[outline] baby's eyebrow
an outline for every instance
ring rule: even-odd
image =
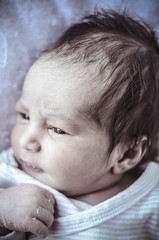
[[[42,110],[41,115],[45,118],[46,118],[51,121],[52,119],[52,121],[56,120],[66,122],[64,123],[68,124],[68,126],[76,128],[80,128],[82,124],[81,123],[80,118],[79,120],[79,115],[78,117],[75,115],[71,115],[71,112],[68,114],[67,115],[62,112],[58,111],[58,109],[43,109],[43,112]]]
[[[60,113],[55,113],[49,114],[51,113],[47,114],[47,116],[48,120],[52,121],[63,122],[65,127],[67,126],[68,128],[72,129],[72,132],[73,130],[75,134],[76,133],[80,131],[82,127],[81,122],[77,121],[79,120],[75,118],[72,118],[72,119],[63,114],[59,112]]]
[[[49,112],[45,111],[45,113],[42,113],[42,115],[45,114],[43,115],[49,119],[59,119],[63,121],[65,121],[69,123],[73,123],[74,122],[73,119],[72,119],[68,117],[64,114],[59,112]]]
[[[28,111],[28,108],[25,102],[21,100],[18,100],[16,103],[15,108],[22,108],[24,111]]]

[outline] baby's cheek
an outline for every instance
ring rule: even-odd
[[[22,134],[21,132],[23,131],[15,124],[12,129],[11,134],[11,145],[13,149],[13,150],[17,151],[16,150],[19,146],[19,140]]]
[[[17,138],[16,135],[16,130],[14,125],[11,131],[11,135],[10,137],[11,143],[12,148],[13,147]]]

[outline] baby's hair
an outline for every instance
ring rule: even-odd
[[[60,56],[67,56],[74,63],[80,62],[86,67],[91,64],[96,68],[96,74],[92,80],[99,81],[105,86],[102,93],[99,101],[93,106],[91,106],[89,112],[94,121],[102,128],[109,130],[110,142],[109,154],[119,142],[126,143],[137,142],[143,136],[147,136],[149,142],[151,141],[154,127],[157,122],[156,111],[157,113],[157,94],[159,82],[159,47],[156,36],[153,30],[141,19],[135,20],[126,14],[126,12],[118,13],[114,11],[109,11],[101,10],[100,12],[96,12],[83,18],[81,22],[73,25],[64,33],[47,52],[53,52]]]

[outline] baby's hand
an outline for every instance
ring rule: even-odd
[[[38,186],[31,184],[25,184],[9,188],[0,192],[0,226],[4,227],[8,229],[13,230],[25,232],[31,232],[41,238],[45,238],[48,234],[48,230],[51,226],[53,222],[54,218],[53,216],[54,212],[54,205],[55,201],[52,194],[46,190]]]

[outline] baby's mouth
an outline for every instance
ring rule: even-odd
[[[21,159],[20,158],[21,166],[22,164],[24,168],[30,170],[34,172],[43,172],[43,170],[39,168],[38,168],[31,164]]]

